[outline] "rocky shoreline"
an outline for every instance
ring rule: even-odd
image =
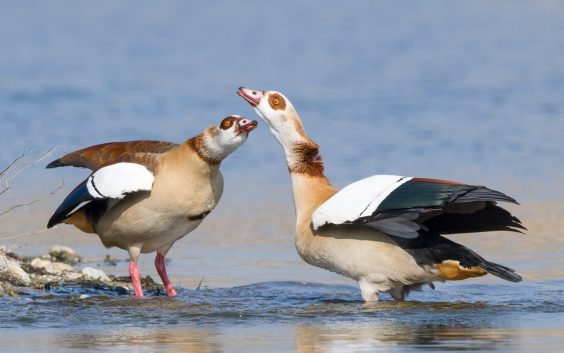
[[[0,246],[0,298],[4,296],[18,297],[23,294],[28,294],[29,290],[68,292],[72,297],[72,292],[83,292],[77,297],[84,298],[90,296],[84,293],[85,289],[101,290],[123,295],[133,294],[133,285],[129,276],[118,276],[107,274],[100,270],[92,267],[85,267],[76,272],[72,266],[86,262],[69,247],[55,244],[48,253],[37,257],[27,257],[21,256],[9,250],[4,246]],[[154,282],[150,276],[142,278],[142,285],[144,290],[155,295],[166,294],[162,285]],[[104,261],[111,261],[109,258]]]

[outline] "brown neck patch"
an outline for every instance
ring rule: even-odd
[[[324,168],[322,158],[319,154],[319,145],[312,142],[303,142],[296,145],[293,149],[293,156],[294,160],[292,164],[288,166],[290,173],[305,174],[311,176],[324,176]]]
[[[220,164],[222,160],[217,158],[213,158],[206,148],[205,144],[204,133],[200,134],[187,140],[186,142],[198,155],[202,160],[211,165],[215,165]]]

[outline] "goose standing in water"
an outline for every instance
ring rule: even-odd
[[[92,169],[93,173],[72,191],[58,208],[49,221],[48,228],[60,223],[72,224],[83,232],[98,234],[105,247],[117,247],[128,251],[131,260],[129,269],[136,297],[143,297],[139,270],[137,263],[140,253],[157,252],[155,265],[169,296],[175,296],[176,292],[166,274],[164,258],[174,243],[198,227],[202,221],[216,206],[223,192],[224,180],[219,168],[222,161],[246,141],[249,132],[256,128],[257,122],[238,116],[231,116],[224,119],[219,126],[208,127],[204,132],[180,144],[158,141],[135,141],[100,144],[70,153],[49,164],[47,168],[70,166]]]
[[[308,138],[298,115],[289,100],[280,93],[272,91],[254,91],[241,87],[238,95],[245,99],[267,125],[284,150],[291,179],[297,220],[295,241],[297,250],[302,259],[308,263],[356,280],[359,285],[363,299],[368,302],[377,301],[380,293],[387,292],[396,300],[404,300],[411,290],[416,290],[435,281],[459,280],[491,274],[512,282],[518,282],[523,279],[509,268],[486,260],[473,251],[442,236],[448,234],[505,230],[517,232],[524,228],[520,221],[503,208],[497,206],[497,202],[517,203],[514,199],[486,187],[441,180],[416,178],[388,175],[377,175],[355,182],[338,192],[325,176],[318,145]]]

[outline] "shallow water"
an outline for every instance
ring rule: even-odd
[[[222,202],[197,230],[171,248],[167,270],[180,295],[176,298],[154,297],[134,301],[107,290],[88,292],[89,299],[71,299],[83,289],[42,292],[0,298],[1,351],[24,351],[266,351],[333,352],[438,350],[559,351],[564,341],[564,241],[562,190],[564,142],[564,5],[557,1],[530,2],[500,1],[355,2],[353,6],[336,1],[267,3],[161,1],[158,6],[144,1],[99,1],[95,3],[63,2],[8,2],[0,10],[0,165],[6,165],[26,147],[41,151],[59,145],[70,151],[101,142],[151,139],[181,142],[233,113],[256,119],[256,114],[235,92],[239,86],[281,91],[293,102],[311,139],[320,145],[328,177],[337,188],[373,174],[413,175],[487,185],[517,198],[523,205],[509,208],[529,228],[527,235],[494,233],[451,237],[491,260],[512,267],[524,277],[524,283],[510,284],[489,276],[460,283],[438,283],[437,289],[414,293],[405,304],[392,302],[385,294],[381,303],[364,305],[353,281],[305,264],[296,253],[293,242],[294,216],[289,180],[281,149],[261,121],[245,145],[221,164],[226,183]],[[43,229],[56,206],[89,172],[77,169],[42,170],[43,163],[17,177],[12,196],[19,201],[30,200],[65,180],[65,192],[1,217],[0,238]],[[71,246],[90,262],[76,267],[94,266],[116,275],[127,274],[126,252],[102,247],[97,237],[69,228],[0,242],[24,254],[37,256],[59,242]],[[152,255],[141,256],[141,273],[157,278]],[[107,254],[120,261],[113,267],[101,262]],[[5,193],[0,199],[2,210],[14,203]]]
[[[7,315],[2,321],[3,343],[15,350],[56,346],[63,351],[83,350],[101,351],[131,348],[142,351],[177,351],[187,349],[205,352],[274,350],[307,352],[356,351],[402,351],[442,349],[521,351],[543,348],[557,350],[563,334],[564,291],[562,282],[521,284],[517,293],[512,285],[444,284],[437,290],[413,295],[412,301],[401,303],[386,300],[373,305],[360,302],[356,287],[345,285],[279,281],[256,283],[252,285],[219,289],[181,290],[176,298],[154,297],[138,300],[101,292],[76,290],[71,294],[88,293],[91,297],[83,299],[70,299],[65,291],[47,296],[41,292],[2,300],[0,307]],[[33,343],[26,340],[29,331],[33,331]]]

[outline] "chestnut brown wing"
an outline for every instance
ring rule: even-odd
[[[107,162],[118,157],[130,154],[141,153],[156,153],[158,154],[167,152],[179,146],[179,144],[171,142],[140,140],[141,141],[118,142],[114,142],[96,145],[72,152],[52,162],[46,167],[47,169],[66,166],[80,167],[90,169],[94,171]]]

